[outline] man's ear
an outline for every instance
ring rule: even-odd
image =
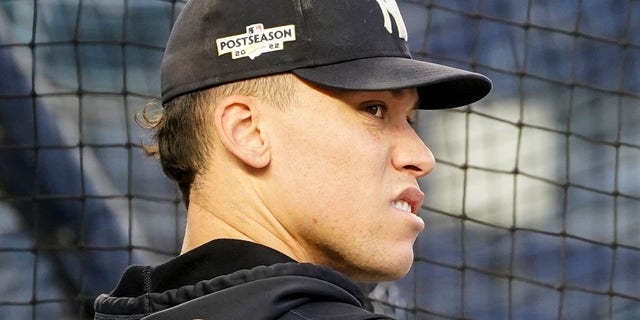
[[[257,107],[259,101],[251,97],[234,95],[222,99],[215,109],[214,114],[214,120],[218,138],[228,151],[249,166],[258,169],[266,167],[270,162],[271,155],[268,142],[261,133],[259,111]]]

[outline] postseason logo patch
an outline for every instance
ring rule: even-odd
[[[287,25],[265,29],[262,23],[250,25],[246,27],[246,33],[217,39],[216,42],[219,56],[230,53],[233,59],[248,57],[252,60],[259,56],[263,53],[282,50],[284,49],[284,42],[296,41],[295,25]]]

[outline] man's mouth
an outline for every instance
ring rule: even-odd
[[[398,210],[403,211],[409,213],[417,214],[421,206],[424,199],[424,194],[420,190],[420,189],[414,186],[410,186],[405,189],[401,192],[390,202],[390,206]]]

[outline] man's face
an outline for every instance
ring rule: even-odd
[[[418,101],[416,89],[372,92],[358,91],[339,91],[315,88],[297,79],[295,88],[296,102],[286,111],[276,111],[268,116],[269,128],[264,134],[269,136],[272,146],[272,158],[268,172],[265,201],[280,222],[312,258],[312,262],[330,266],[360,281],[378,281],[395,279],[404,276],[413,262],[413,244],[418,234],[424,227],[423,221],[416,215],[423,201],[423,195],[418,188],[417,178],[428,174],[436,164],[433,155],[417,135],[408,121]]]

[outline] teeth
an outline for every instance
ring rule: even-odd
[[[391,206],[394,208],[410,213],[412,212],[411,207],[408,202],[400,200],[399,201],[395,201],[391,202]]]

